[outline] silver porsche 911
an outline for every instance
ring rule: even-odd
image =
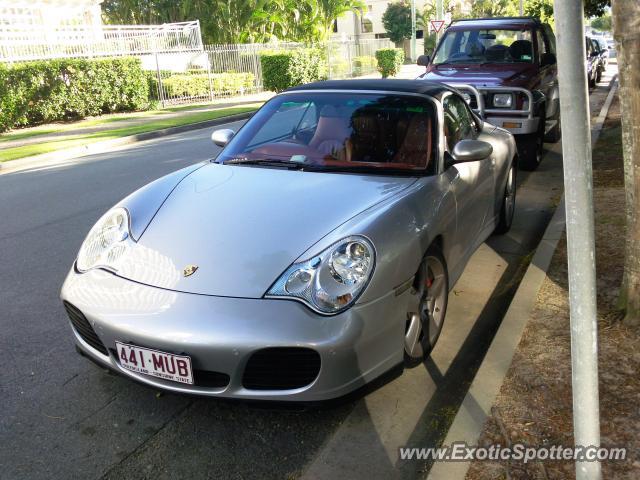
[[[403,80],[350,80],[315,83],[291,89],[272,98],[238,132],[219,130],[211,135],[215,143],[225,147],[217,158],[172,173],[131,194],[103,215],[87,235],[60,293],[80,352],[98,363],[151,386],[175,392],[248,399],[314,401],[343,396],[399,365],[418,365],[432,349],[444,324],[448,294],[475,250],[492,232],[505,233],[511,225],[515,205],[516,149],[512,135],[475,117],[459,93],[441,84]]]

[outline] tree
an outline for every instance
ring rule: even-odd
[[[321,14],[320,20],[323,27],[322,37],[321,40],[325,40],[331,33],[334,22],[340,17],[349,12],[352,12],[358,14],[366,9],[366,5],[359,0],[316,0]]]
[[[477,0],[473,2],[471,13],[471,16],[476,18],[489,17],[512,16],[517,15],[518,11],[516,4],[516,0]]]
[[[400,1],[389,4],[383,15],[382,20],[384,28],[388,35],[389,39],[397,45],[406,39],[410,39],[412,31],[411,24],[411,6],[407,0],[400,0]]]
[[[605,14],[607,8],[611,6],[611,0],[584,0],[584,9],[586,18],[595,17],[599,17]]]
[[[601,31],[612,31],[612,19],[611,15],[603,15],[603,16],[593,19],[590,24],[593,29]]]
[[[553,28],[555,21],[554,23],[553,10],[553,0],[526,0],[524,3],[524,14],[530,16],[538,17],[542,22],[549,23]]]
[[[640,36],[638,36],[638,25],[640,25],[640,4],[635,0],[613,0],[612,5],[613,26],[619,69],[620,90],[619,95],[622,117],[622,136],[626,205],[625,267],[620,296],[621,305],[625,311],[625,323],[629,325],[640,325],[640,214],[637,207],[640,200],[640,89]]]
[[[115,24],[154,24],[200,19],[203,41],[207,43],[267,42],[275,37],[283,40],[313,42],[326,39],[330,34],[333,23],[337,18],[350,11],[359,12],[367,7],[359,0],[104,0],[102,7],[105,22]]]

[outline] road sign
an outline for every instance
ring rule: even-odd
[[[443,26],[445,22],[444,20],[431,20],[430,22],[432,29],[435,33],[439,33]]]

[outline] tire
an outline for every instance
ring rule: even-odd
[[[600,82],[601,81],[603,69],[599,68],[597,70],[595,82],[596,84]],[[595,84],[594,87],[596,86]]]
[[[406,367],[415,367],[424,361],[433,349],[442,330],[447,310],[449,287],[448,271],[445,260],[438,246],[432,245],[427,251],[417,271],[411,291],[412,299],[407,310],[407,319],[405,327],[404,346],[404,362]]]
[[[559,102],[557,102],[556,111],[551,120],[556,122],[555,126],[548,132],[545,135],[544,141],[548,143],[557,143],[561,138],[561,118]]]
[[[520,169],[527,171],[535,171],[538,167],[542,159],[544,139],[544,124],[542,124],[542,129],[536,133],[522,135],[518,135],[516,138]]]
[[[592,89],[596,88],[596,81],[594,77],[596,76],[592,77],[589,77],[588,84],[589,88]]]
[[[517,165],[514,159],[509,170],[501,204],[498,223],[493,233],[499,235],[507,233],[510,229],[512,224],[515,210],[516,196]]]

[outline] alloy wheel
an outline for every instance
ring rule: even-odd
[[[412,290],[412,300],[407,313],[407,324],[405,334],[405,353],[411,360],[421,360],[433,347],[438,337],[443,324],[448,292],[445,267],[439,257],[427,255],[421,267]]]

